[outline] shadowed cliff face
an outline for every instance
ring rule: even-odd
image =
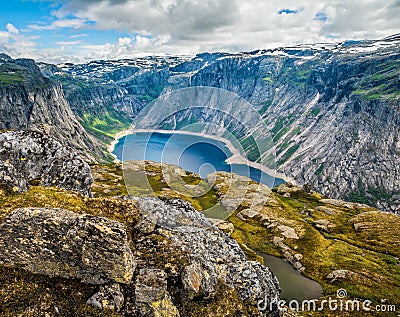
[[[12,60],[11,58],[4,56],[0,60],[0,129],[9,129],[22,130],[29,129],[38,130],[55,138],[65,145],[73,147],[91,161],[105,156],[97,141],[88,135],[71,110],[60,84],[44,77],[33,60],[23,59]]]
[[[81,65],[60,65],[59,71],[68,74],[75,74],[77,78],[96,79],[97,83],[110,83],[122,88],[142,102],[154,100],[160,93],[192,86],[209,86],[221,88],[236,93],[251,103],[263,116],[275,143],[279,170],[294,178],[300,184],[310,183],[313,187],[326,195],[369,204],[390,211],[397,211],[399,207],[399,173],[398,168],[400,148],[398,124],[399,120],[400,70],[399,37],[376,41],[346,42],[333,45],[308,45],[270,50],[260,50],[248,53],[232,54],[223,53],[200,54],[193,58],[147,58],[118,61],[99,61]],[[184,122],[192,121],[209,122],[226,126],[230,118],[225,118],[209,109],[205,111],[178,113],[173,120]],[[245,146],[247,153],[252,153],[252,146]],[[231,129],[236,128],[229,122]],[[68,95],[68,87],[64,87]]]

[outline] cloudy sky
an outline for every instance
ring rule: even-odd
[[[224,51],[233,52],[317,42],[334,42],[352,39],[376,39],[400,32],[400,0],[225,0],[3,0],[0,5],[0,52],[5,52],[14,57],[29,57],[41,61],[56,63],[68,61],[79,62],[95,59],[114,59],[155,54],[192,54],[208,51]]]

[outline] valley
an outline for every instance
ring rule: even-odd
[[[85,303],[89,300],[102,307],[102,316],[144,316],[148,309],[172,316],[258,316],[257,303],[266,293],[269,300],[280,298],[276,276],[268,268],[268,256],[276,256],[323,290],[319,301],[336,296],[339,289],[346,290],[347,298],[371,301],[372,305],[389,304],[399,307],[400,275],[399,232],[400,181],[399,160],[400,146],[399,123],[400,79],[399,56],[400,39],[397,35],[382,40],[354,41],[327,45],[316,44],[239,53],[204,53],[193,56],[153,56],[119,60],[100,60],[82,64],[65,63],[54,65],[0,55],[0,209],[1,231],[13,233],[0,235],[4,251],[0,256],[2,306],[0,310],[6,316],[14,316],[26,308],[30,316],[56,309],[82,316],[97,316],[99,311]],[[107,150],[112,142],[117,156],[121,159],[122,143],[115,142],[115,136],[131,127],[133,122],[135,129],[154,129],[215,136],[215,143],[226,138],[234,149],[255,167],[266,162],[289,182],[260,184],[242,175],[232,174],[224,168],[204,171],[146,160],[117,163]],[[93,247],[74,250],[66,241],[61,250],[46,235],[48,231],[58,237],[64,230],[80,243],[90,236]],[[202,100],[197,108],[182,108],[168,116],[168,95],[185,101]],[[117,274],[96,260],[109,252],[120,266]],[[103,306],[95,301],[108,292],[119,294]],[[90,252],[115,238],[120,251],[107,244],[99,254]],[[310,312],[310,316],[337,316],[336,311]],[[38,248],[36,253],[24,247],[26,241]],[[67,229],[75,221],[81,226],[79,230]],[[249,104],[257,116],[246,116]],[[198,160],[202,151],[213,152],[203,148],[193,154]],[[149,298],[145,297],[147,286],[153,290]],[[387,312],[381,316],[397,316],[396,312]],[[227,155],[217,162],[224,166]],[[368,312],[359,312],[357,316],[369,316]],[[43,219],[46,231],[39,230]],[[342,316],[353,316],[352,312],[344,312]],[[37,296],[38,302],[26,301]],[[274,309],[268,316],[277,316]]]
[[[191,57],[152,57],[115,61],[96,61],[86,64],[40,65],[42,72],[51,78],[61,81],[68,101],[81,122],[92,135],[106,143],[116,131],[128,128],[137,114],[147,104],[162,94],[188,87],[205,86],[221,88],[238,95],[255,107],[262,117],[275,144],[277,170],[301,184],[309,183],[318,191],[328,196],[364,203],[392,212],[398,211],[398,166],[399,140],[397,127],[399,120],[398,106],[399,102],[399,39],[397,35],[383,40],[347,42],[327,45],[317,44],[233,54],[223,53],[206,53]],[[181,122],[182,127],[191,122],[224,123],[232,132],[240,128],[227,117],[209,110],[204,112],[178,113],[174,120]],[[247,135],[242,135],[240,141],[250,159],[257,162],[258,156],[250,142],[246,142]],[[165,129],[173,127],[172,122]]]

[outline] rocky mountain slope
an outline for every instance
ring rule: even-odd
[[[280,312],[258,310],[257,303],[278,300],[280,289],[277,280],[255,251],[284,257],[296,270],[322,284],[324,295],[320,300],[336,296],[337,289],[347,289],[346,299],[368,300],[374,305],[400,305],[397,294],[400,290],[399,242],[398,237],[400,230],[398,215],[381,212],[365,205],[326,198],[310,189],[286,184],[272,190],[241,176],[228,173],[216,173],[205,180],[176,166],[162,167],[160,163],[146,161],[130,162],[124,166],[124,176],[121,164],[91,165],[94,182],[80,182],[82,187],[61,189],[66,184],[78,184],[76,170],[54,163],[54,179],[64,181],[52,183],[31,182],[27,191],[19,194],[8,189],[16,183],[15,174],[29,184],[30,175],[24,173],[24,162],[43,167],[35,177],[39,180],[47,175],[46,162],[57,162],[60,152],[54,149],[57,143],[36,132],[6,132],[1,134],[1,167],[12,163],[17,173],[6,175],[1,168],[0,200],[0,314],[6,316],[169,316],[275,316]],[[202,186],[202,182],[209,182],[210,189],[200,197],[186,196],[173,189],[176,175],[188,186]],[[206,218],[204,213],[215,204],[221,204],[227,211],[224,221]],[[128,182],[139,178],[139,174],[146,177],[152,188],[153,197],[149,197],[148,188]],[[312,316],[337,316],[337,311],[327,310],[312,312]],[[354,311],[346,311],[342,316],[355,316]],[[357,316],[367,316],[370,312],[357,311]],[[386,311],[384,316],[397,316],[396,312]],[[94,198],[84,197],[80,192],[93,194]],[[79,160],[73,150],[68,152]]]
[[[377,305],[399,305],[398,292],[400,288],[399,235],[400,229],[399,215],[380,211],[366,205],[327,198],[307,188],[285,184],[271,190],[241,176],[223,172],[215,173],[210,181],[211,187],[208,192],[198,197],[182,194],[176,175],[189,186],[202,187],[202,181],[200,177],[176,167],[149,161],[134,161],[119,165],[97,165],[92,168],[95,181],[92,188],[94,197],[132,194],[145,196],[152,195],[164,200],[180,198],[187,201],[208,216],[221,216],[220,213],[209,213],[209,209],[219,203],[226,207],[229,213],[223,213],[223,220],[214,220],[220,229],[231,235],[241,246],[249,258],[263,262],[259,252],[283,258],[302,274],[318,282],[323,287],[323,297],[319,298],[317,306],[321,304],[321,300],[338,299],[335,294],[340,288],[347,291],[346,300],[372,301],[371,308]],[[326,309],[314,312],[306,311],[307,315],[329,317],[338,316],[339,311]],[[353,311],[342,310],[339,316],[368,316],[372,311]],[[135,182],[144,172],[152,190],[151,195],[145,182]],[[381,314],[374,312],[378,316],[397,316],[398,312],[389,311],[389,306],[384,306],[387,310]],[[281,288],[292,289],[290,283],[281,284]],[[300,312],[299,316],[306,315]]]
[[[235,93],[251,103],[263,116],[276,146],[278,169],[302,184],[309,183],[316,189],[326,195],[369,204],[395,213],[399,208],[399,131],[398,127],[399,117],[398,107],[400,95],[399,66],[399,55],[400,39],[398,35],[386,39],[374,41],[352,41],[336,44],[326,44],[306,45],[236,54],[219,53],[198,55],[193,58],[169,57],[163,58],[159,57],[118,61],[99,61],[81,65],[65,64],[58,66],[59,71],[78,80],[94,80],[104,85],[111,83],[127,92],[128,96],[136,98],[143,104],[156,98],[160,93],[192,86],[209,86],[222,88]],[[205,121],[220,124],[221,117],[209,110],[193,114],[186,113],[176,116],[178,121],[186,122],[190,115],[190,120]],[[245,137],[241,140],[251,157],[254,148],[246,143]],[[68,87],[64,87],[67,97],[70,93]],[[126,117],[124,110],[118,114]],[[75,97],[69,97],[72,104]]]
[[[89,160],[102,159],[105,155],[96,139],[92,138],[84,129],[71,109],[64,95],[61,85],[43,76],[35,62],[28,59],[18,59],[14,60],[4,54],[0,54],[0,129],[13,129],[17,130],[30,129],[38,130],[55,138],[65,145],[71,146],[76,149]]]
[[[35,178],[45,178],[49,175],[46,164],[57,161],[60,152],[55,150],[50,154],[45,150],[54,148],[56,142],[36,132],[8,132],[0,134],[1,146],[0,167],[13,162],[17,173],[4,175],[1,169],[0,198],[0,315],[5,316],[58,316],[140,316],[167,317],[190,316],[278,316],[276,305],[267,311],[259,312],[256,304],[261,300],[278,301],[280,292],[278,281],[269,269],[258,262],[249,260],[236,241],[221,231],[203,215],[187,202],[177,199],[161,200],[157,198],[127,196],[90,198],[79,193],[90,193],[92,182],[82,182],[75,170],[54,164],[53,175],[55,182],[31,184],[29,190],[19,194],[15,191],[8,191],[9,187],[20,180],[15,178],[16,174],[28,183],[32,175],[24,174],[24,167],[35,163],[39,170]],[[25,164],[16,165],[15,153],[22,153]],[[78,188],[69,188],[64,184],[82,184]],[[44,151],[37,151],[38,143],[43,147]],[[70,154],[76,156],[73,150],[69,149]],[[14,145],[10,151],[8,144]],[[74,191],[57,188],[63,187]]]

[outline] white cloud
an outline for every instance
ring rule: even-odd
[[[16,27],[9,22],[5,27],[6,31],[0,31],[0,50],[10,54],[11,55],[15,55],[19,57],[25,52],[29,53],[33,53],[31,49],[35,47],[35,43],[33,40],[38,37],[28,37],[20,33]]]
[[[16,34],[20,33],[19,32],[19,31],[13,24],[9,23],[6,26],[7,29],[9,33]]]
[[[83,34],[77,34],[69,36],[69,38],[80,38],[87,37],[90,35],[85,33]]]
[[[78,40],[79,41],[61,41],[55,42],[55,44],[60,45],[75,45],[82,44],[82,41]]]
[[[150,35],[156,38],[170,38],[162,47],[152,47],[154,52],[173,53],[174,47],[178,51],[192,52],[194,50],[246,50],[313,42],[332,41],[332,36],[336,36],[338,40],[361,38],[377,38],[389,35],[400,28],[399,9],[400,5],[398,0],[366,0],[355,2],[344,0],[305,0],[300,3],[296,0],[270,1],[249,0],[245,1],[229,0],[130,0],[87,1],[69,0],[56,14],[61,17],[71,14],[82,20],[95,22],[94,28],[105,30],[113,29],[134,34]],[[150,45],[160,42],[137,38],[134,49],[142,47],[150,50]],[[114,46],[127,47],[124,43],[117,42]],[[317,19],[322,13],[325,19]]]
[[[60,19],[56,20],[50,24],[46,24],[42,25],[40,24],[36,24],[28,25],[28,28],[34,30],[40,31],[41,30],[54,30],[60,28],[70,28],[79,29],[85,26],[86,25],[86,21],[85,19],[81,19],[73,18],[75,19],[70,19],[64,18],[66,19]]]
[[[52,0],[61,5],[53,14],[54,21],[50,23],[31,25],[31,29],[40,30],[72,29],[81,30],[85,34],[67,35],[68,39],[58,42],[63,44],[77,42],[68,40],[87,36],[87,29],[93,28],[99,30],[115,30],[123,35],[113,43],[105,43],[100,45],[74,44],[74,50],[67,52],[80,59],[121,58],[150,54],[192,54],[205,51],[246,51],[256,49],[269,48],[304,43],[341,41],[349,39],[369,39],[380,38],[400,32],[400,0],[363,0],[359,1],[337,0],[304,0],[300,2],[296,0],[263,1],[255,0],[124,0]],[[0,43],[9,41],[13,34],[7,26],[8,32],[0,33]],[[54,59],[58,56],[67,56],[65,46],[63,51],[49,50],[56,57],[46,57]],[[42,50],[31,53],[39,58],[50,55]]]

